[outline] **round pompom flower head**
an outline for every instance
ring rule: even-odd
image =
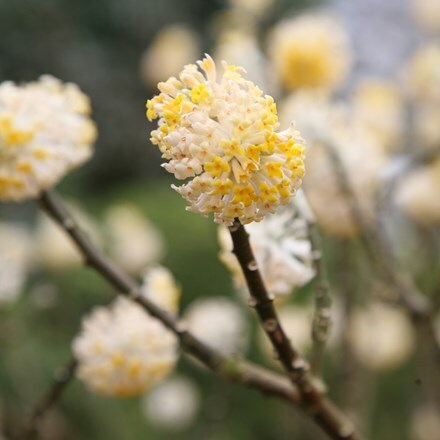
[[[306,14],[280,21],[274,28],[269,39],[268,49],[269,55],[272,60],[275,71],[285,88],[290,91],[305,88],[321,88],[333,90],[341,86],[350,71],[352,60],[352,52],[349,38],[344,28],[337,19],[322,15]]]
[[[93,391],[99,394],[116,397],[129,397],[141,395],[168,375],[174,368],[178,358],[178,342],[175,336],[157,319],[149,315],[138,305],[125,298],[118,297],[109,307],[98,306],[83,320],[81,333],[73,340],[73,352],[78,362],[77,376]],[[165,268],[157,268],[150,273],[147,285],[143,286],[142,294],[160,306],[168,306],[165,310],[172,314],[176,313],[178,299],[180,292],[170,274]],[[166,281],[159,282],[158,276],[167,277]]]
[[[0,200],[18,201],[37,197],[41,191],[55,185],[70,169],[79,165],[89,158],[92,152],[92,145],[96,137],[96,127],[89,117],[90,105],[88,97],[82,93],[76,85],[63,83],[57,79],[50,76],[43,76],[37,81],[20,86],[10,82],[0,83]]]
[[[277,132],[279,126],[275,102],[272,97],[263,94],[259,88],[242,76],[243,68],[222,63],[222,73],[217,75],[216,66],[212,58],[207,55],[202,61],[186,66],[177,78],[172,77],[158,86],[161,93],[147,102],[147,117],[151,120],[159,118],[158,129],[153,131],[151,139],[159,148],[167,162],[162,166],[180,180],[189,179],[185,185],[172,187],[185,198],[189,204],[187,210],[205,215],[213,213],[215,222],[231,225],[236,217],[243,224],[261,220],[266,214],[289,202],[299,187],[304,173],[304,142],[293,125],[283,132]]]

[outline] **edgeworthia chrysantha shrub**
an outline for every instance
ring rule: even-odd
[[[90,117],[90,105],[88,97],[82,93],[75,84],[64,84],[57,79],[50,76],[43,76],[37,81],[19,86],[12,82],[0,83],[0,200],[10,200],[17,201],[37,197],[41,191],[54,185],[71,169],[81,164],[89,158],[92,152],[92,145],[96,137],[96,128]]]
[[[304,142],[293,125],[281,132],[277,131],[279,126],[275,102],[250,81],[243,78],[241,68],[223,63],[222,72],[218,74],[213,60],[208,55],[201,61],[185,66],[178,78],[172,77],[158,86],[161,93],[147,102],[147,117],[151,120],[159,118],[158,128],[152,132],[151,141],[158,146],[167,162],[162,166],[180,180],[188,180],[184,185],[172,187],[188,201],[188,210],[205,215],[214,213],[215,222],[231,225],[236,217],[244,224],[260,220],[268,213],[289,202],[299,187],[304,173]]]
[[[161,322],[147,314],[137,305],[125,298],[118,298],[108,307],[97,307],[84,319],[81,332],[73,342],[73,351],[78,362],[78,376],[90,389],[97,393],[117,397],[139,396],[169,374],[174,368],[177,361],[177,339]],[[167,270],[163,268],[154,268],[152,273],[146,275],[146,283],[142,291],[145,296],[167,310],[171,314],[176,313],[179,291]]]

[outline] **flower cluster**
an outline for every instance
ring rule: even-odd
[[[92,151],[91,147],[96,137],[95,124],[89,119],[90,109],[89,99],[73,84],[63,84],[58,80],[49,76],[43,76],[39,81],[20,86],[10,82],[0,84],[0,200],[21,200],[38,196],[40,191],[53,185],[70,169],[82,163],[90,157]]]
[[[152,132],[152,142],[159,146],[163,158],[169,161],[163,166],[178,179],[191,179],[187,184],[173,188],[189,202],[188,210],[206,215],[213,211],[215,222],[230,225],[236,217],[244,224],[261,220],[267,213],[275,211],[278,206],[288,203],[299,187],[304,173],[304,142],[292,125],[284,132],[277,132],[278,124],[276,106],[272,97],[263,95],[261,90],[252,83],[243,78],[239,67],[223,64],[224,73],[218,79],[215,62],[207,55],[198,65],[187,65],[180,74],[180,80],[173,77],[158,85],[161,93],[147,102],[147,117],[151,120],[159,118],[159,128]]]
[[[158,320],[150,316],[137,305],[124,298],[118,298],[108,307],[97,307],[89,316],[84,319],[81,334],[73,341],[73,350],[76,358],[79,362],[78,375],[87,385],[91,389],[97,393],[107,395],[121,397],[136,396],[143,393],[172,371],[177,360],[177,339]],[[152,284],[144,290],[144,294],[161,305],[161,298],[164,294],[163,290],[152,291],[156,284]],[[178,290],[173,285],[171,294],[178,294]],[[174,307],[170,312],[175,312]]]
[[[341,85],[348,73],[351,65],[351,50],[348,38],[344,30],[336,21],[324,16],[305,15],[280,22],[274,29],[269,46],[269,51],[275,68],[284,86],[290,90],[307,87],[320,87],[328,89],[334,89]]]

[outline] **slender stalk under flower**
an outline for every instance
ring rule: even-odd
[[[233,251],[237,258],[244,273],[251,297],[252,303],[256,310],[262,325],[274,348],[278,357],[291,381],[298,388],[300,395],[300,406],[306,414],[310,415],[315,421],[331,438],[351,440],[360,439],[352,424],[324,394],[318,385],[316,378],[310,375],[308,364],[292,346],[280,322],[271,297],[267,291],[260,273],[251,248],[248,235],[243,225],[236,219],[233,225],[229,227],[234,246]]]

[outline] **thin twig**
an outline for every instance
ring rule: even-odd
[[[301,397],[301,407],[305,413],[312,417],[319,426],[333,439],[360,439],[353,426],[337,407],[325,396],[316,379],[309,374],[308,364],[292,346],[280,322],[273,303],[273,299],[268,293],[264,284],[251,248],[248,235],[242,224],[237,219],[229,229],[233,243],[233,251],[243,271],[254,306],[262,325],[274,348],[280,361],[293,384],[297,386]]]
[[[311,354],[311,371],[317,378],[322,378],[323,359],[325,347],[328,340],[332,323],[331,318],[331,309],[332,301],[329,290],[329,285],[325,268],[322,259],[322,251],[320,243],[320,238],[315,224],[313,220],[308,220],[308,231],[309,239],[311,243],[315,269],[316,273],[315,282],[315,305],[312,328],[312,340],[313,344]]]
[[[65,207],[60,197],[53,191],[44,191],[40,198],[40,206],[54,221],[58,223],[74,242],[83,255],[87,265],[94,269],[104,278],[114,286],[119,294],[126,296],[141,306],[144,310],[157,319],[178,338],[183,350],[196,358],[218,375],[226,380],[238,383],[259,391],[265,395],[278,397],[292,404],[298,404],[299,400],[298,390],[283,378],[276,374],[247,362],[221,355],[221,354],[203,343],[189,332],[184,323],[160,308],[142,295],[140,287],[130,276],[125,273],[96,248],[85,233],[79,227]]]
[[[77,365],[77,361],[75,359],[71,359],[64,367],[55,373],[53,381],[50,387],[40,400],[36,403],[17,438],[17,440],[24,440],[29,438],[38,431],[38,426],[49,409],[54,405],[70,382],[74,377]]]

